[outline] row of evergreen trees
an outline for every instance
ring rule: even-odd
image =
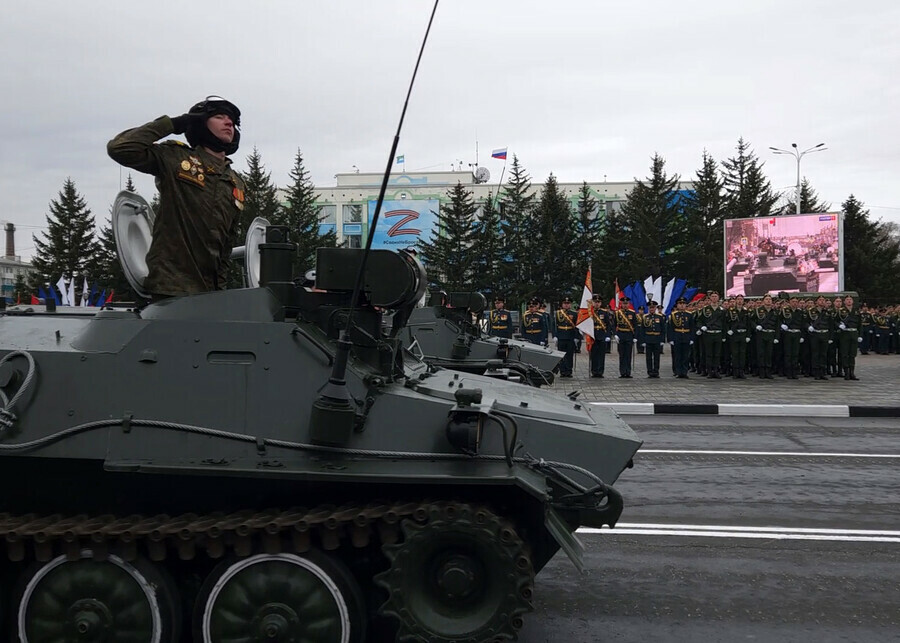
[[[614,280],[624,285],[651,275],[683,278],[702,289],[723,287],[723,220],[795,213],[796,194],[785,199],[774,191],[749,143],[739,138],[735,155],[720,164],[705,151],[691,191],[679,191],[680,176],[667,174],[663,157],[653,155],[648,178],[638,181],[620,208],[598,215],[598,203],[584,182],[573,209],[552,173],[537,193],[532,190],[531,178],[514,155],[509,179],[497,196],[491,195],[479,202],[461,183],[448,191],[448,202],[438,214],[438,228],[431,237],[418,245],[433,285],[449,290],[478,290],[490,295],[503,294],[513,308],[536,296],[552,303],[567,295],[579,300],[588,264],[592,266],[593,291],[612,295]],[[900,280],[895,279],[900,265],[900,239],[892,225],[872,220],[862,203],[852,195],[841,205],[844,216],[845,287],[872,301],[900,301]],[[821,201],[805,178],[800,189],[801,213],[827,212],[832,206]]]
[[[534,296],[553,302],[566,295],[579,299],[587,265],[592,266],[594,292],[611,293],[614,279],[623,285],[651,275],[678,276],[701,288],[720,288],[723,282],[723,223],[724,219],[794,213],[796,205],[789,199],[779,207],[782,198],[773,190],[748,142],[739,139],[735,155],[720,164],[705,151],[691,191],[679,191],[680,176],[666,173],[664,158],[653,155],[648,178],[638,181],[620,208],[602,213],[587,184],[583,183],[574,209],[552,173],[536,194],[526,169],[514,155],[508,182],[479,203],[462,184],[451,188],[438,216],[438,231],[418,245],[433,285],[450,291],[475,290],[491,295],[504,294],[512,307]],[[47,214],[47,232],[35,239],[34,274],[29,283],[15,285],[22,299],[59,279],[60,275],[83,277],[127,301],[134,298],[119,265],[109,218],[96,235],[94,217],[69,178]],[[319,236],[320,210],[300,150],[296,154],[284,203],[279,203],[276,187],[256,148],[247,159],[245,205],[239,225],[240,240],[254,217],[289,226],[299,247],[293,274],[301,274],[313,266],[316,246],[335,246],[335,233]],[[843,203],[845,286],[871,301],[900,301],[900,241],[893,226],[873,219],[860,201],[852,195]],[[801,182],[801,212],[828,211],[830,204],[821,203],[807,180]],[[233,266],[231,285],[241,284],[240,266]],[[127,188],[134,190],[129,176]]]
[[[123,273],[119,262],[110,217],[97,234],[93,213],[78,192],[74,180],[68,178],[55,200],[51,201],[47,218],[47,231],[40,236],[34,235],[35,253],[32,261],[33,271],[28,281],[21,280],[15,285],[16,297],[26,302],[41,289],[47,291],[48,284],[56,284],[60,276],[75,277],[79,292],[84,278],[107,292],[115,291],[117,300],[135,301],[135,297]],[[313,266],[316,248],[322,246],[335,247],[337,235],[332,231],[324,235],[319,234],[319,211],[312,181],[305,167],[301,152],[297,150],[283,204],[277,198],[277,188],[263,165],[259,151],[255,148],[247,160],[248,170],[243,175],[246,185],[244,208],[241,212],[238,228],[238,241],[242,240],[255,217],[264,217],[274,224],[287,225],[292,231],[292,240],[298,244],[298,251],[294,261],[294,274],[302,274]],[[229,287],[242,285],[242,265],[233,261],[229,278]],[[130,175],[126,183],[126,190],[135,191]],[[157,194],[150,205],[155,208],[159,204]]]

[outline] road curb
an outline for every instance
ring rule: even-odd
[[[706,415],[743,416],[846,417],[900,417],[900,406],[866,406],[795,404],[736,404],[626,403],[592,402],[590,406],[613,409],[620,415]]]

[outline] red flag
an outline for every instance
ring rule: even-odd
[[[619,288],[617,278],[614,282],[615,286],[615,294],[613,299],[609,303],[609,308],[616,311],[619,307],[619,301],[622,296],[622,292]]]
[[[706,297],[705,293],[697,293],[692,299],[691,301],[698,301],[703,299]]]
[[[114,288],[110,293],[105,302],[103,303],[110,303],[113,301],[114,293],[114,291],[115,293]]]
[[[592,284],[591,269],[589,265],[586,277],[585,283],[577,317],[576,326],[585,336],[585,342],[589,354],[594,340],[593,336],[594,328],[592,314],[593,309],[592,300]]]
[[[769,224],[771,225],[775,225],[776,221],[776,220],[774,217],[769,219]]]
[[[19,294],[17,294],[17,299],[16,304],[19,305],[21,304],[21,295]]]
[[[40,304],[40,300],[34,295],[32,293],[31,298],[31,303],[32,305],[36,305]]]

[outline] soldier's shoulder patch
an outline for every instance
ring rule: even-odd
[[[161,145],[167,146],[171,146],[184,148],[191,149],[188,144],[179,140],[172,139],[161,142]]]

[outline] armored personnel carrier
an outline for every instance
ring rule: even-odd
[[[95,314],[44,312],[37,308],[0,314],[0,615],[1,639],[26,643],[79,642],[151,643],[249,641],[514,641],[531,606],[535,576],[561,548],[580,567],[581,547],[573,532],[580,526],[615,525],[624,503],[611,484],[630,463],[641,441],[616,415],[529,387],[456,371],[433,369],[401,347],[404,322],[424,292],[424,269],[413,257],[385,250],[369,254],[358,301],[351,296],[364,251],[349,249],[319,251],[315,291],[296,285],[289,270],[292,251],[285,228],[268,226],[260,244],[259,287],[192,295],[133,309],[104,309]],[[134,216],[152,216],[133,196],[128,197]],[[384,310],[397,311],[389,331],[381,330]]]
[[[478,292],[450,293],[434,292],[431,296],[428,306],[413,310],[402,334],[408,347],[431,365],[503,379],[510,379],[534,386],[551,385],[554,380],[553,370],[562,358],[564,353],[524,341],[486,336],[473,319],[486,309],[486,299]]]

